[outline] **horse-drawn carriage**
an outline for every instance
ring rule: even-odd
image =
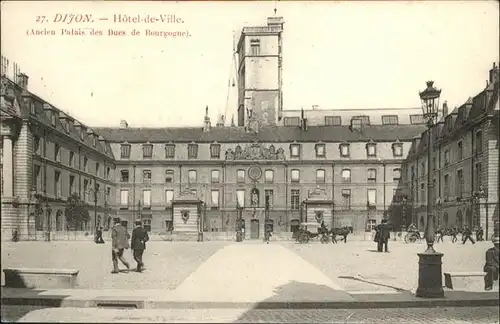
[[[308,243],[311,239],[319,237],[321,243],[324,244],[328,243],[331,238],[332,243],[337,243],[336,236],[339,235],[343,237],[344,242],[346,242],[347,235],[351,232],[347,227],[339,228],[334,228],[330,230],[323,226],[319,223],[315,222],[307,222],[299,224],[299,229],[295,232],[294,232],[292,237],[301,244]]]

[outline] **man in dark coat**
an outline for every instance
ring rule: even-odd
[[[119,273],[118,264],[118,259],[130,270],[130,265],[124,258],[123,254],[124,250],[129,248],[129,244],[128,239],[129,239],[129,235],[125,227],[121,225],[120,218],[114,218],[114,225],[112,229],[112,253],[113,269],[112,273],[114,274]]]
[[[492,240],[494,246],[486,251],[486,262],[483,270],[486,274],[484,278],[485,290],[492,290],[493,286],[493,282],[499,279],[499,246],[500,240],[498,236],[494,236]]]
[[[463,231],[462,236],[462,240],[464,245],[468,239],[469,240],[473,243],[471,244],[475,244],[475,242],[472,237],[472,233],[471,229],[467,226],[466,226]]]
[[[381,223],[382,224],[377,225],[375,230],[376,230],[378,234],[377,241],[377,251],[381,253],[383,249],[385,251],[383,252],[388,252],[388,243],[390,236],[390,225],[388,224],[386,219],[383,219]]]
[[[139,272],[143,271],[144,264],[142,260],[144,250],[146,249],[146,243],[149,239],[149,237],[146,229],[143,228],[141,220],[137,220],[135,223],[136,226],[132,232],[131,245],[131,249],[133,250],[133,254],[134,258],[137,263],[136,271]]]
[[[479,243],[479,241],[484,241],[483,234],[484,236],[484,231],[482,227],[483,226],[479,226],[476,232],[476,239]]]

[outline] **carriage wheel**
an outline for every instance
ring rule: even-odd
[[[409,238],[410,234],[409,233],[405,235],[404,239],[405,243],[407,243],[408,245],[409,241]]]
[[[328,243],[329,239],[328,236],[324,235],[322,235],[320,239],[320,241],[323,245],[324,244]]]
[[[301,244],[307,243],[309,239],[307,235],[308,234],[302,233],[301,233],[298,238],[298,242]]]
[[[414,234],[409,236],[408,241],[411,243],[415,243],[418,239],[417,235]]]

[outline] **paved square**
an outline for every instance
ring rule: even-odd
[[[119,274],[111,274],[112,266],[110,241],[103,244],[96,244],[92,242],[29,242],[7,243],[2,244],[1,268],[15,267],[50,268],[71,268],[80,270],[78,277],[78,288],[93,289],[174,289],[199,266],[220,249],[228,243],[222,242],[184,242],[180,243],[164,242],[149,242],[143,258],[147,269],[143,273],[129,272],[123,272]],[[136,265],[130,250],[126,250],[124,254],[132,267]],[[5,284],[3,270],[1,285]],[[120,262],[119,269],[126,269]]]

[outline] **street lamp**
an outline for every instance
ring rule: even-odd
[[[403,195],[401,199],[402,209],[402,226],[401,230],[404,231],[406,231],[407,226],[406,215],[406,208],[408,197],[407,195]]]
[[[427,248],[423,253],[419,253],[419,274],[418,287],[416,291],[416,296],[426,298],[440,298],[444,297],[444,291],[442,287],[442,259],[443,253],[436,252],[434,248],[434,243],[435,239],[434,230],[433,201],[433,192],[434,184],[431,170],[433,150],[432,129],[436,120],[438,115],[439,99],[441,91],[433,87],[433,81],[427,81],[427,88],[419,94],[422,104],[423,116],[427,124],[427,134],[428,138],[427,147],[428,151],[427,164],[427,218],[425,235]]]

